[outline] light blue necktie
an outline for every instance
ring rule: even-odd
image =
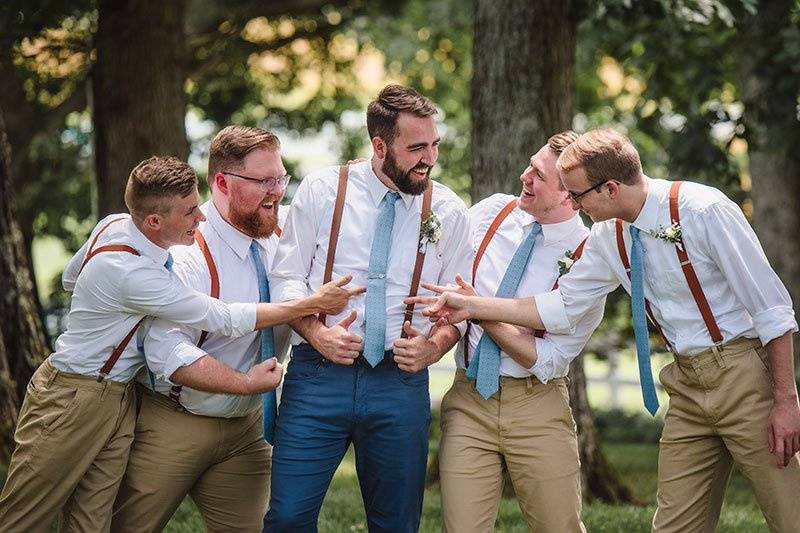
[[[480,339],[471,362],[467,371],[467,378],[476,379],[476,390],[486,400],[498,391],[499,385],[500,355],[500,348],[490,336],[484,332]],[[511,298],[515,295],[531,256],[536,238],[541,232],[541,226],[538,222],[534,222],[527,235],[517,249],[508,266],[497,290],[495,296],[503,298]]]
[[[272,390],[262,394],[263,410],[263,432],[265,440],[269,443],[273,444],[275,424],[277,413],[277,398],[276,391]],[[259,302],[270,302],[269,284],[266,272],[261,256],[258,243],[253,239],[250,248],[250,253],[255,265],[259,284]],[[274,336],[272,328],[262,328],[260,332],[260,348],[258,362],[263,361],[275,356]]]
[[[369,262],[365,309],[365,324],[364,357],[371,366],[375,367],[384,358],[386,330],[386,307],[385,303],[386,273],[392,232],[395,216],[394,206],[399,197],[399,193],[390,190],[382,200],[373,238]]]
[[[140,355],[144,356],[144,344],[143,331],[141,327],[137,333],[137,347]],[[173,266],[174,261],[172,255],[168,251],[168,257],[164,264],[164,266],[167,271],[171,271]],[[148,371],[149,380],[151,385],[151,388],[154,392],[156,389],[155,377],[152,371],[151,372],[148,366],[147,372]]]
[[[650,356],[649,337],[645,307],[645,302],[643,285],[644,263],[644,250],[640,241],[639,229],[632,225],[630,226],[631,240],[631,307],[641,388],[645,407],[654,416],[659,406],[652,374]]]

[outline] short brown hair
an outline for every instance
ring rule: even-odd
[[[125,193],[125,203],[135,222],[140,223],[148,215],[154,213],[164,215],[169,211],[170,201],[174,196],[186,197],[197,188],[197,176],[191,166],[175,157],[169,156],[153,156],[139,163],[131,172],[127,182]]]
[[[547,146],[556,154],[561,154],[565,148],[575,141],[578,137],[578,134],[571,130],[565,130],[565,131],[552,135],[547,141]],[[560,179],[557,179],[558,189],[561,190],[566,190]]]
[[[223,128],[213,139],[209,148],[208,173],[207,179],[209,187],[213,186],[215,173],[230,170],[239,170],[243,165],[243,161],[250,152],[257,149],[266,149],[272,151],[280,150],[280,142],[277,136],[271,132],[261,128],[235,125]]]
[[[615,180],[627,185],[633,184],[639,181],[642,171],[641,163],[639,155],[632,143],[627,137],[609,128],[591,130],[581,135],[571,144],[564,149],[557,162],[558,171],[565,172],[580,167],[584,169],[587,179],[592,186],[611,180]]]
[[[400,113],[405,112],[421,117],[434,116],[437,112],[435,106],[431,101],[413,88],[394,84],[390,84],[383,88],[376,99],[369,104],[367,110],[367,127],[370,138],[380,137],[389,145],[397,135],[397,121]]]

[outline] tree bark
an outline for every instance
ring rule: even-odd
[[[472,199],[477,200],[497,192],[518,193],[520,189],[519,176],[530,158],[546,141],[549,136],[570,127],[573,113],[574,73],[577,15],[573,1],[553,2],[544,0],[525,2],[510,0],[475,0],[472,100]],[[571,403],[578,429],[584,493],[587,497],[613,503],[636,501],[608,464],[602,452],[587,398],[582,356],[578,357],[571,366]]]
[[[475,0],[472,99],[472,198],[476,200],[498,192],[517,193],[521,187],[518,178],[530,158],[545,142],[549,136],[570,127],[573,113],[574,73],[574,58],[576,43],[576,16],[573,1],[556,2],[544,1],[520,2],[513,0]]]
[[[186,62],[183,20],[185,0],[154,2],[143,0],[98,0],[98,29],[95,39],[97,60],[92,76],[94,107],[95,146],[99,218],[111,212],[127,211],[124,204],[124,190],[128,175],[134,166],[151,155],[172,155],[185,159],[189,150],[184,127],[186,100],[183,88]]]
[[[800,140],[800,122],[797,117],[798,79],[797,52],[787,52],[796,49],[799,30],[791,23],[794,0],[775,0],[759,3],[757,15],[746,16],[742,28],[742,44],[740,56],[742,93],[745,106],[744,118],[749,146],[749,162],[753,185],[754,227],[772,265],[786,286],[794,302],[796,314],[800,314],[800,241],[793,233],[800,225],[800,153],[796,150]],[[800,343],[795,341],[795,359],[800,362]]]
[[[49,352],[46,342],[31,280],[31,271],[27,262],[21,233],[15,219],[10,176],[10,153],[1,111],[0,112],[0,284],[3,288],[0,300],[0,462],[7,463],[14,448],[13,434],[26,386],[34,370]]]

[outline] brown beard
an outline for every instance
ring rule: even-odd
[[[422,194],[426,189],[430,180],[430,174],[431,168],[428,168],[425,179],[418,181],[414,181],[411,177],[411,173],[412,169],[405,171],[399,167],[392,148],[389,148],[385,159],[382,165],[381,172],[391,179],[400,192],[416,196]]]
[[[274,206],[274,216],[262,216],[259,212],[260,202],[254,211],[246,212],[239,208],[238,202],[234,200],[230,203],[229,210],[229,215],[231,224],[244,233],[251,237],[256,239],[265,238],[271,236],[277,225],[277,219],[278,203],[276,199]]]

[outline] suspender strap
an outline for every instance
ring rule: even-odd
[[[109,358],[100,370],[97,380],[98,382],[102,382],[109,374],[115,364],[118,360],[125,348],[129,343],[136,331],[147,317],[142,317],[117,346],[113,351]]]
[[[582,256],[583,249],[588,239],[588,234],[578,245],[573,253],[575,262]],[[539,338],[543,338],[543,337],[546,332],[545,330],[535,330],[534,335]],[[557,289],[559,285],[559,280],[561,276],[559,275],[556,279],[553,285],[551,290]]]
[[[623,230],[623,223],[621,219],[615,219],[616,241],[619,255],[627,275],[630,281],[631,275],[631,269],[624,241]],[[650,305],[649,301],[645,300],[645,308],[647,316],[668,347],[672,347],[664,334],[660,324],[656,321]]]
[[[81,271],[88,261],[93,255],[94,246],[96,245],[97,241],[102,233],[110,226],[115,223],[126,219],[128,217],[119,217],[111,220],[100,229],[90,244],[85,258],[81,266]],[[124,251],[122,250],[113,250],[116,251]],[[137,251],[136,255],[139,255]]]
[[[196,229],[194,234],[198,245],[203,254],[208,268],[211,281],[210,296],[213,298],[219,298],[220,285],[218,272],[212,255],[205,239],[202,233],[199,229]],[[209,333],[208,331],[202,331],[197,347],[201,347],[205,341]]]
[[[479,246],[473,262],[471,283],[474,287],[478,266],[488,246],[501,224],[518,205],[518,200],[515,198],[507,203],[496,216],[488,228],[486,233]],[[465,367],[468,366],[469,338],[471,328],[471,324],[468,320],[464,338],[464,351]]]
[[[685,245],[681,244],[680,246],[676,244],[675,249],[682,269],[688,285],[701,315],[711,337],[714,343],[718,344],[722,342],[723,338],[705,295],[701,287],[695,271],[689,259]],[[678,203],[680,186],[682,185],[682,181],[674,181],[671,186],[669,196],[670,217],[673,225],[679,225],[680,220]]]
[[[340,167],[339,171],[338,184],[329,238],[325,269],[324,271],[323,284],[327,283],[331,281],[333,267],[341,224],[346,194],[349,165],[345,164]],[[317,316],[321,322],[325,325],[326,314],[321,313]]]
[[[425,257],[425,249],[418,246],[411,284],[409,293],[409,297],[413,297],[417,295],[423,266]],[[422,228],[424,223],[431,214],[432,192],[432,183],[429,179],[428,185],[423,195],[423,200],[420,219],[420,243],[422,238]],[[414,304],[409,304],[406,306],[403,323],[413,321]],[[404,327],[401,333],[401,339],[407,337]]]

